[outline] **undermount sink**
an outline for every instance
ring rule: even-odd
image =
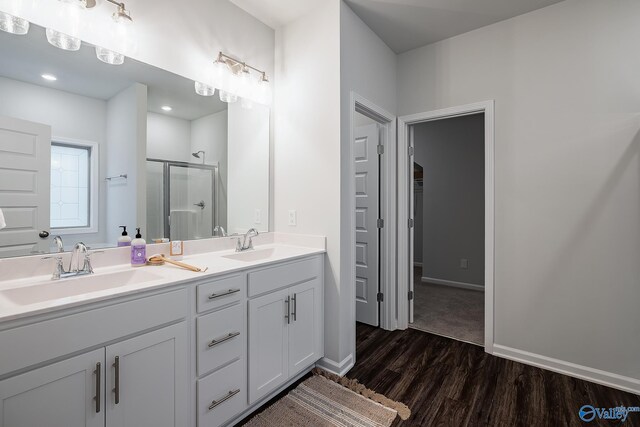
[[[64,298],[110,289],[117,288],[132,284],[138,284],[162,279],[162,277],[145,270],[128,270],[119,272],[81,276],[57,280],[51,280],[28,286],[0,291],[0,294],[14,303],[20,305],[27,305]]]
[[[256,249],[223,256],[225,258],[247,262],[251,262],[263,260],[273,257],[276,251],[276,248],[267,248],[263,249]]]

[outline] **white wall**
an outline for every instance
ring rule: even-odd
[[[173,117],[163,114],[147,112],[147,157],[164,160],[172,160],[186,162],[190,162],[195,159],[191,156],[191,122],[180,118]]]
[[[100,183],[103,182],[106,159],[105,153],[106,133],[106,117],[107,105],[105,101],[74,94],[54,89],[0,77],[0,92],[2,99],[0,103],[0,114],[49,125],[52,129],[52,137],[94,142],[99,144],[100,174]],[[64,234],[65,245],[71,245],[78,241],[82,241],[88,244],[104,242],[105,236],[104,230],[106,225],[106,197],[103,191],[99,192],[98,233],[72,234]]]
[[[191,140],[190,153],[197,152],[201,150],[206,151],[206,157],[205,159],[207,164],[219,163],[219,181],[217,187],[218,194],[217,198],[219,203],[218,210],[218,219],[217,223],[227,229],[228,225],[227,223],[228,173],[227,146],[228,148],[228,109],[223,111],[202,117],[191,122]],[[199,159],[191,158],[190,162],[199,162]],[[265,143],[265,150],[268,150],[268,139]],[[264,194],[268,197],[267,192]]]
[[[142,227],[143,238],[146,236],[146,197],[143,196],[146,190],[146,149],[147,137],[146,133],[147,111],[147,86],[136,83],[113,97],[107,103],[107,148],[106,152],[107,162],[106,176],[128,175],[128,179],[119,179],[104,183],[107,196],[107,215],[106,236],[108,242],[115,243],[120,235],[119,225],[127,225],[131,236],[135,236],[135,227]]]
[[[341,356],[351,351],[351,341],[346,350],[340,347],[343,335],[351,338],[354,325],[347,323],[340,313],[340,304],[349,304],[340,299],[340,177],[337,171],[340,160],[340,81],[339,0],[331,0],[325,2],[309,14],[276,31],[276,56],[274,161],[274,231],[322,235],[327,237],[327,255],[325,273],[325,357],[336,363],[342,361]],[[288,226],[288,210],[297,210],[297,226]]]
[[[640,296],[640,95],[640,57],[638,53],[640,2],[633,0],[606,2],[595,0],[568,0],[543,9],[400,55],[398,59],[398,84],[399,114],[405,115],[495,98],[495,243],[495,340],[496,344],[635,379],[637,390],[640,378],[640,311],[637,306]]]
[[[340,204],[342,208],[340,214],[340,256],[342,268],[340,270],[339,293],[333,296],[339,300],[341,314],[338,322],[342,327],[340,334],[340,362],[350,355],[355,357],[355,282],[354,271],[355,259],[351,257],[351,246],[355,244],[352,238],[354,224],[350,221],[355,207],[355,190],[346,184],[354,179],[350,175],[352,159],[349,155],[350,137],[351,95],[352,91],[365,98],[392,114],[396,114],[396,56],[391,50],[344,2],[340,0],[340,171]],[[335,166],[327,165],[329,170]]]
[[[484,114],[472,115],[422,123],[414,127],[415,162],[424,168],[421,230],[414,229],[414,241],[422,240],[421,251],[422,277],[445,280],[483,286],[485,269],[484,244],[484,137]],[[467,259],[467,268],[461,268],[461,259]]]

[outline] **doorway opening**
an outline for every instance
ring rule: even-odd
[[[484,343],[484,165],[484,112],[470,115],[444,118],[411,125],[413,153],[413,270],[414,274],[413,293],[413,309],[409,327],[479,345]]]
[[[486,352],[493,353],[494,321],[494,100],[398,117],[398,176],[397,294],[408,296],[408,304],[398,303],[398,329],[415,327],[484,346]],[[422,153],[427,149],[449,152],[448,159],[436,151]]]

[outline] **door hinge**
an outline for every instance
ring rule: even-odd
[[[414,156],[414,148],[413,146],[409,146],[408,149],[409,156]]]
[[[378,145],[377,146],[377,154],[379,155],[383,155],[384,153],[384,146],[380,144]]]
[[[413,228],[414,226],[414,219],[412,218],[411,217],[408,221],[408,228]]]
[[[409,291],[408,294],[408,300],[410,300],[410,301],[414,299],[414,291]]]
[[[383,302],[384,300],[384,298],[383,293],[379,293],[381,292],[377,293],[377,302]]]
[[[381,229],[382,228],[384,227],[384,219],[377,219],[377,228]]]

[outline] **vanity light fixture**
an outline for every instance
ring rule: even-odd
[[[46,36],[49,43],[54,46],[60,49],[70,51],[76,51],[80,49],[81,45],[81,39],[72,36],[49,28],[46,28]]]
[[[195,92],[199,95],[207,97],[209,96],[213,96],[215,92],[215,88],[211,86],[201,82],[195,81]]]
[[[57,77],[51,74],[42,74],[41,77],[46,80],[49,81],[56,81],[57,79]]]
[[[162,110],[168,112],[172,111],[172,107],[167,105],[165,105],[161,107]]]
[[[0,30],[13,34],[18,35],[24,35],[28,33],[29,27],[29,21],[4,12],[0,12]]]
[[[220,100],[224,102],[237,102],[238,96],[254,101],[265,103],[269,102],[268,92],[269,81],[266,75],[266,72],[229,56],[220,51],[217,58],[214,62],[214,69],[213,84],[220,89]],[[259,77],[253,76],[252,71],[258,73]]]
[[[101,61],[108,64],[113,65],[120,65],[124,63],[125,56],[119,53],[96,45],[95,49],[97,58]]]

